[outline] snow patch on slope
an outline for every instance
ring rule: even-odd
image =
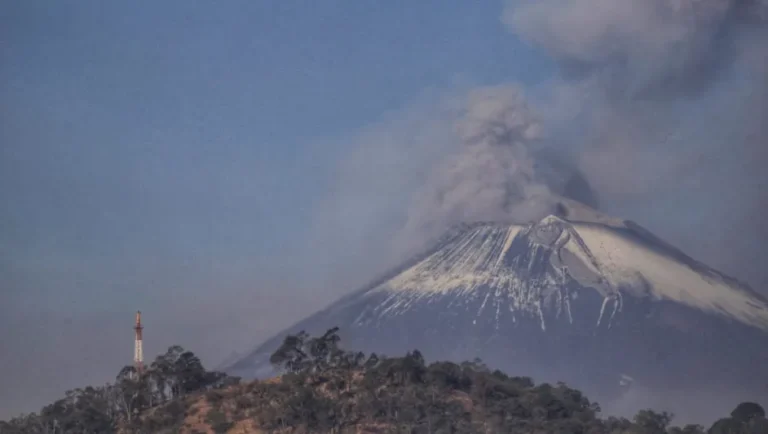
[[[574,228],[586,244],[589,251],[593,253],[600,269],[611,285],[638,296],[650,295],[655,298],[674,301],[709,312],[723,315],[768,330],[768,306],[747,291],[722,279],[699,272],[689,265],[676,261],[640,244],[613,230],[595,225],[583,224],[574,224]],[[645,294],[642,290],[650,290],[650,294]]]
[[[370,292],[388,291],[388,296],[376,313],[380,316],[402,314],[417,302],[429,302],[438,297],[452,294],[458,299],[471,300],[483,288],[492,289],[498,317],[502,299],[514,318],[518,314],[527,314],[538,318],[542,329],[547,329],[542,308],[544,288],[553,289],[552,296],[562,305],[569,297],[558,293],[557,276],[550,273],[541,273],[534,269],[537,257],[535,253],[529,262],[509,254],[515,241],[527,227],[518,225],[498,225],[488,224],[474,227],[419,262],[378,287],[373,288]],[[490,293],[481,305],[479,315],[489,301]],[[535,251],[546,250],[546,246],[532,246]],[[570,307],[558,309],[570,315]],[[510,257],[518,264],[510,266]]]

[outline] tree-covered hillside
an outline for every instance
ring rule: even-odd
[[[155,426],[170,426],[184,415],[186,399],[206,390],[226,387],[238,383],[238,378],[227,377],[224,373],[207,371],[195,354],[178,346],[171,346],[166,353],[158,356],[151,364],[139,372],[132,366],[126,366],[121,369],[112,383],[97,387],[88,386],[66,392],[64,397],[42,408],[40,412],[21,416],[7,421],[0,421],[0,434],[76,434],[108,434],[134,427],[138,429],[129,432],[155,433]]]
[[[242,384],[235,378],[205,370],[196,356],[177,347],[172,347],[139,376],[130,366],[120,371],[114,384],[96,388],[89,387],[66,393],[66,397],[46,407],[38,414],[27,415],[0,424],[0,434],[79,433],[411,433],[438,434],[449,433],[602,434],[767,434],[768,425],[763,408],[755,403],[740,403],[729,417],[722,418],[707,430],[699,426],[671,427],[672,415],[643,409],[632,420],[599,416],[599,406],[565,384],[535,384],[528,377],[513,377],[499,371],[491,371],[479,360],[459,364],[448,362],[427,363],[417,350],[402,357],[390,358],[340,349],[337,329],[331,329],[322,336],[312,337],[304,333],[286,337],[282,345],[273,355],[271,361],[286,373],[279,378]]]

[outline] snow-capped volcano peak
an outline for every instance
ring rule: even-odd
[[[571,306],[574,300],[589,291],[598,293],[604,300],[598,311],[592,313],[597,324],[611,319],[623,309],[624,299],[629,297],[676,302],[692,308],[727,317],[748,325],[768,330],[768,303],[745,285],[718,273],[659,240],[634,223],[604,217],[593,211],[574,216],[573,220],[563,216],[548,215],[537,222],[523,225],[482,223],[472,225],[444,242],[412,266],[370,290],[371,294],[384,292],[390,295],[377,312],[381,315],[397,314],[414,303],[447,294],[470,296],[479,289],[494,288],[481,306],[493,305],[497,310],[508,310],[514,315],[533,315],[539,319],[543,329],[547,324],[545,312],[549,309],[573,321]],[[502,299],[506,300],[503,307],[498,301]]]
[[[511,372],[525,373],[545,381],[564,381],[581,387],[600,399],[612,400],[630,385],[657,390],[710,390],[713,395],[723,390],[763,392],[768,376],[763,368],[768,360],[768,303],[748,287],[701,264],[634,223],[609,217],[576,202],[542,196],[515,217],[526,216],[523,223],[506,222],[463,224],[452,229],[430,249],[366,287],[345,296],[269,340],[229,368],[238,376],[271,376],[269,357],[286,335],[303,330],[316,334],[338,325],[347,347],[382,354],[400,354],[418,347],[430,360],[467,360],[479,357],[490,365]]]

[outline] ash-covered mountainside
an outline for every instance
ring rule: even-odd
[[[479,357],[491,366],[549,381],[563,381],[585,388],[597,396],[608,396],[630,380],[649,387],[697,386],[725,387],[765,391],[768,384],[768,302],[743,284],[698,262],[631,222],[616,220],[591,211],[560,217],[551,215],[528,225],[485,223],[464,225],[451,231],[431,249],[375,283],[336,302],[271,339],[227,369],[231,373],[247,377],[271,375],[268,357],[279,345],[286,334],[304,330],[313,334],[338,325],[347,347],[372,352],[398,354],[418,347],[428,358],[462,360]]]

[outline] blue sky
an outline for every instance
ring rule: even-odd
[[[547,74],[547,60],[516,41],[500,24],[501,2],[427,1],[322,1],[207,1],[119,2],[50,0],[7,4],[0,19],[0,109],[0,271],[5,275],[0,310],[7,312],[5,329],[27,328],[23,339],[5,337],[3,363],[18,371],[16,387],[27,383],[31,395],[12,393],[19,409],[30,410],[67,388],[109,376],[130,353],[130,335],[122,343],[110,342],[112,354],[95,369],[75,368],[69,378],[48,379],[53,385],[34,384],[33,372],[68,359],[74,367],[84,355],[46,356],[49,361],[29,364],[30,353],[47,350],[59,332],[78,340],[88,354],[100,351],[87,345],[93,324],[116,339],[136,308],[173,318],[181,300],[196,300],[200,305],[246,291],[271,297],[275,276],[298,273],[289,260],[311,226],[313,201],[325,193],[334,175],[335,163],[350,141],[337,140],[408,104],[425,89],[451,87],[458,79],[476,84],[495,83],[512,78],[533,84]],[[167,339],[194,341],[188,326],[167,326]],[[171,344],[157,337],[146,353],[150,355]],[[238,345],[219,342],[216,350]]]

